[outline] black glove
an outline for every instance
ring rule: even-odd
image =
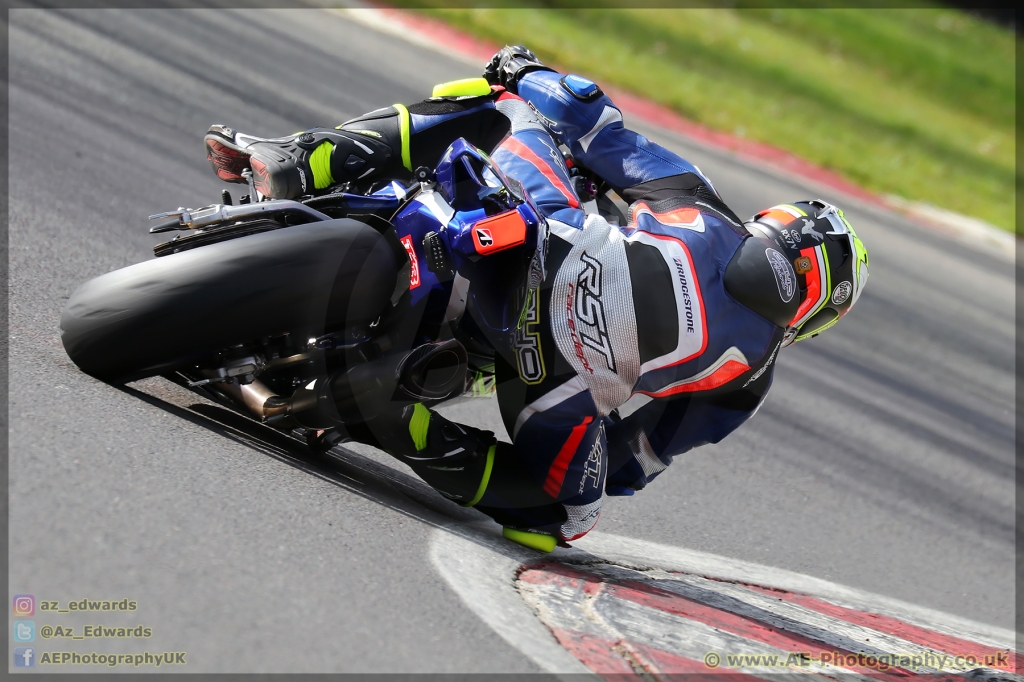
[[[494,55],[490,61],[485,67],[483,76],[491,85],[500,85],[513,94],[517,94],[519,78],[532,71],[554,71],[539,60],[534,53],[524,46],[518,45],[516,46],[507,46]]]

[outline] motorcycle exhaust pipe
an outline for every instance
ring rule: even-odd
[[[258,379],[246,384],[220,382],[208,386],[247,408],[253,416],[265,422],[286,424],[291,422],[307,428],[323,429],[367,421],[387,408],[397,408],[423,401],[444,399],[464,390],[468,359],[465,348],[456,340],[421,345],[408,353],[391,354],[315,380],[295,390],[289,398],[280,397]]]
[[[250,383],[242,385],[237,383],[214,383],[207,386],[207,388],[213,390],[247,408],[253,416],[264,421],[287,413],[287,401],[281,398],[268,387],[257,379]]]

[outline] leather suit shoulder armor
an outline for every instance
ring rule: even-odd
[[[757,237],[749,237],[742,242],[725,269],[724,284],[728,293],[741,304],[780,327],[786,327],[796,314],[801,299],[795,271],[783,253],[769,240]]]

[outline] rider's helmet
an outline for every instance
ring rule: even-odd
[[[787,326],[783,346],[816,335],[834,324],[854,306],[864,287],[868,276],[868,254],[863,244],[841,210],[821,200],[811,200],[774,206],[759,212],[745,225],[752,234],[770,239],[780,248],[794,268],[801,296],[801,304]]]

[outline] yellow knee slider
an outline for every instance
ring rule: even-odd
[[[507,527],[503,527],[503,536],[505,538],[532,549],[547,553],[553,551],[557,545],[557,539],[552,536],[534,532],[517,530]]]

